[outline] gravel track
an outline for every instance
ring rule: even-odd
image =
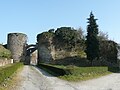
[[[120,75],[119,73],[115,73],[99,78],[86,81],[74,83],[65,81],[63,80],[61,80],[49,74],[42,70],[37,68],[38,67],[30,66],[24,66],[23,70],[20,72],[19,77],[21,77],[21,81],[22,80],[19,85],[20,86],[16,86],[15,90],[120,90]]]

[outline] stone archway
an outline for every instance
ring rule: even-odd
[[[30,65],[28,64],[37,65],[38,52],[37,51],[37,45],[31,44],[32,45],[27,45],[26,48],[26,53],[25,62],[23,63]]]

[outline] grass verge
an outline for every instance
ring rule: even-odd
[[[15,63],[4,67],[1,69],[0,70],[0,76],[1,74],[0,81],[0,90],[10,90],[10,87],[14,87],[12,86],[16,84],[15,79],[16,78],[14,78],[17,73],[23,65],[23,63]]]
[[[96,78],[106,75],[112,73],[108,71],[108,67],[81,67],[71,66],[67,66],[69,67],[65,67],[67,68],[65,69],[69,71],[67,75],[61,76],[59,76],[59,78],[69,81],[83,81]]]
[[[50,68],[42,67],[42,69],[43,69],[49,73],[53,75],[56,75],[57,74],[57,78],[58,76],[61,80],[62,79],[69,81],[83,81],[96,78],[109,74],[110,74],[112,73],[108,71],[108,67],[79,67],[71,65],[66,66],[60,65],[49,65],[47,66],[63,69],[61,70],[65,71],[65,74],[63,75],[59,75],[60,71],[59,73],[56,73],[56,71],[52,70],[51,72]]]

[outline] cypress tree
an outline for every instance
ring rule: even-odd
[[[86,50],[85,51],[87,55],[87,59],[90,60],[92,66],[92,61],[96,59],[96,60],[99,59],[99,46],[98,33],[98,25],[96,24],[96,20],[98,19],[94,19],[94,15],[92,13],[91,11],[90,16],[91,17],[87,18],[88,22],[86,23],[88,23],[87,28],[86,44]]]

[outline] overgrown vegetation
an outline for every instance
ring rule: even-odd
[[[4,46],[0,44],[0,58],[11,58],[11,52],[7,49],[3,47]]]
[[[112,67],[116,65],[118,66],[117,63],[117,56],[118,52],[117,47],[118,46],[116,42],[109,40],[108,37],[107,33],[101,32],[103,31],[98,31],[98,26],[96,23],[97,18],[96,20],[93,15],[91,11],[90,16],[88,19],[87,34],[87,36],[85,36],[82,29],[81,28],[77,29],[75,29],[71,27],[61,27],[56,29],[51,29],[46,32],[44,32],[38,35],[37,38],[41,45],[45,45],[45,43],[47,43],[46,46],[49,51],[50,51],[50,55],[52,50],[55,52],[55,55],[53,55],[54,57],[50,60],[54,62],[52,63],[59,64],[64,64],[65,66],[64,62],[70,61],[71,62],[66,64],[71,65],[71,64],[75,65],[77,61],[77,66],[82,64],[86,66],[90,64],[87,63],[91,63],[92,66],[112,66]],[[85,60],[84,64],[81,61],[81,60],[76,59],[76,57],[85,58]],[[71,58],[74,60],[69,60],[67,59]],[[44,43],[41,44],[41,42],[42,42]],[[90,60],[89,61],[89,62],[86,61]]]
[[[105,40],[107,41],[100,41],[100,58],[112,63],[117,63],[117,54],[118,52],[117,47],[118,47],[117,43],[116,43],[113,41],[109,41]]]
[[[90,18],[87,19],[89,20],[88,23],[89,23],[87,27],[87,36],[85,36],[82,29],[81,28],[77,29],[75,29],[71,27],[61,27],[56,29],[51,29],[46,32],[44,32],[40,34],[38,34],[37,39],[38,42],[40,42],[45,45],[46,43],[46,47],[49,47],[51,44],[51,47],[54,47],[57,54],[56,53],[55,59],[59,58],[60,54],[61,56],[62,54],[58,52],[60,51],[64,51],[65,52],[63,56],[65,56],[62,58],[73,56],[80,56],[82,58],[87,58],[91,63],[91,65],[93,61],[98,61],[96,60],[102,61],[102,60],[113,63],[113,62],[116,63],[117,61],[117,43],[113,42],[115,41],[108,40],[108,36],[107,33],[101,32],[103,31],[98,31],[98,25],[96,24],[96,20],[98,19],[94,19],[94,16],[91,11]],[[88,38],[85,38],[86,37]]]
[[[2,68],[0,68],[0,84],[1,84],[6,80],[12,76],[16,71],[16,70],[22,66],[24,64],[22,63],[15,63],[13,64],[12,64],[8,66],[6,66]]]
[[[47,46],[51,44],[56,47],[54,48],[57,50],[62,50],[60,51],[64,50],[67,52],[65,53],[70,52],[75,52],[81,56],[85,57],[86,54],[82,54],[86,52],[84,52],[85,46],[85,40],[82,29],[77,29],[79,30],[69,27],[62,27],[58,28],[56,30],[52,29],[48,30],[48,32],[44,32],[40,34],[37,35],[37,41],[45,45],[46,44]]]

